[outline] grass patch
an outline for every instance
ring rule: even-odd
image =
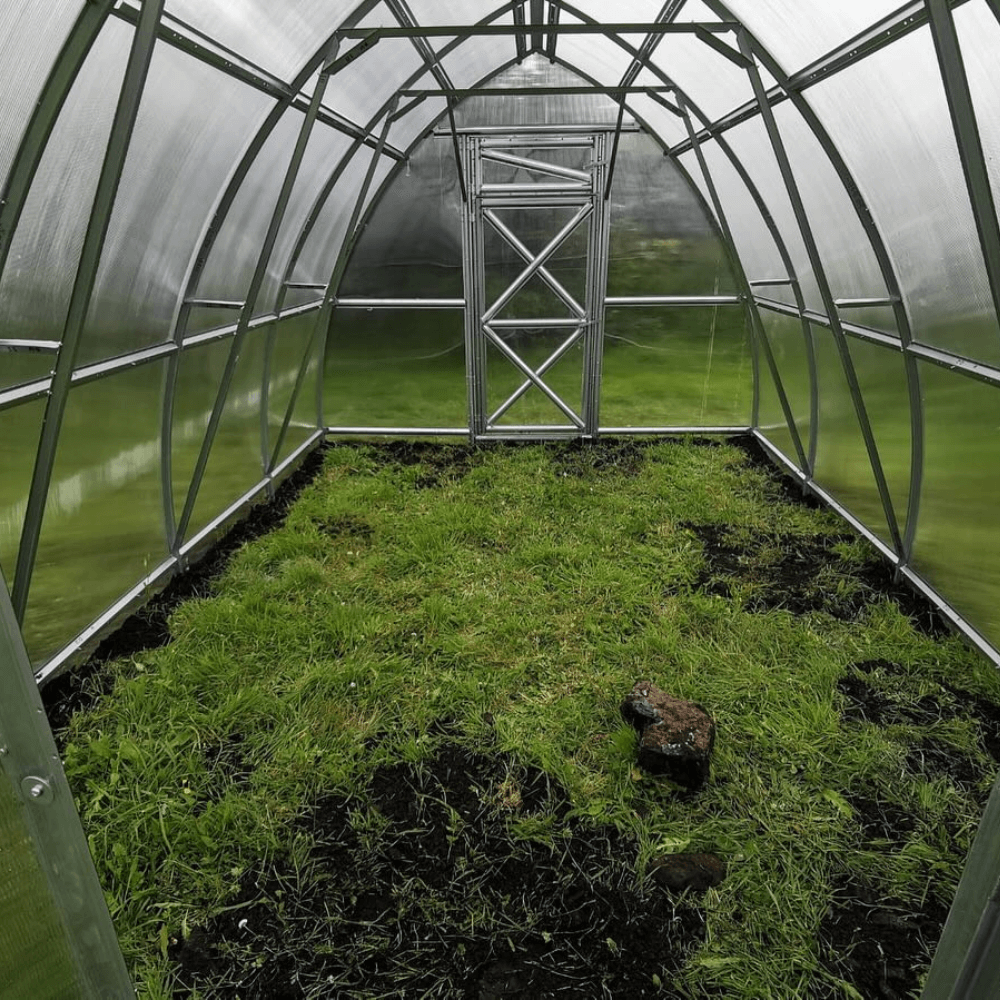
[[[143,997],[458,996],[546,996],[563,987],[579,995],[775,998],[866,995],[868,974],[901,996],[918,989],[995,773],[1000,680],[990,666],[893,597],[873,553],[832,514],[793,501],[779,477],[732,443],[611,442],[488,448],[355,444],[329,448],[321,474],[293,506],[282,528],[239,549],[210,593],[181,605],[170,618],[171,644],[117,661],[87,683],[105,694],[73,717],[64,733],[66,766],[125,949]],[[709,707],[719,730],[710,784],[696,797],[681,795],[634,769],[635,736],[618,715],[618,703],[640,676]],[[671,897],[644,876],[650,861],[683,850],[716,852],[728,863],[728,879],[703,896]],[[875,911],[905,947],[895,964],[874,971],[861,946],[874,931],[855,917],[867,897],[890,902]]]

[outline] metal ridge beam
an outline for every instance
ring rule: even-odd
[[[698,34],[707,33],[716,35],[739,31],[742,23],[735,21],[713,21],[702,23],[690,22],[674,23],[640,22],[590,24],[586,23],[562,23],[555,25],[543,25],[544,31],[560,35],[625,34]],[[351,39],[429,37],[515,36],[524,29],[515,24],[465,25],[445,25],[405,27],[349,28],[337,32],[339,37]]]

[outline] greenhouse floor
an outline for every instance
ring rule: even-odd
[[[91,846],[141,998],[473,997],[898,998],[917,997],[1000,760],[1000,676],[939,624],[932,608],[892,584],[890,571],[835,515],[807,503],[744,442],[606,440],[599,443],[471,447],[406,442],[333,444],[294,503],[288,486],[276,508],[257,510],[221,554],[156,600],[79,674],[44,690]],[[709,783],[693,794],[636,767],[636,734],[619,715],[620,701],[641,678],[706,707],[718,726]],[[672,893],[647,874],[659,857],[710,851],[726,862],[726,879],[713,888]]]

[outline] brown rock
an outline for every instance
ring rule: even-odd
[[[726,865],[722,859],[712,853],[689,853],[666,856],[651,863],[649,870],[650,877],[659,884],[673,892],[681,892],[687,889],[702,892],[721,883],[726,876]]]
[[[652,773],[662,775],[690,790],[698,790],[708,778],[711,752],[714,744],[715,726],[707,711],[696,703],[676,698],[659,689],[651,681],[638,681],[622,703],[621,710],[624,719],[641,733],[638,758],[639,765]]]

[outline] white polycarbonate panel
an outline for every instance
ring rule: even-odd
[[[266,232],[271,220],[292,153],[304,119],[298,111],[287,111],[264,145],[242,184],[211,251],[196,292],[197,298],[245,301]],[[201,332],[189,324],[189,333]]]
[[[706,162],[722,204],[743,269],[750,280],[786,278],[787,274],[777,247],[755,203],[751,198],[747,188],[730,161],[714,141],[703,145]],[[710,196],[694,152],[681,155],[680,160],[707,201],[711,205]],[[778,298],[773,289],[767,289],[767,295]]]
[[[314,127],[284,217],[268,266],[267,272],[255,310],[258,315],[273,311],[280,286],[291,254],[307,217],[324,185],[354,141],[340,132],[320,125]]]
[[[293,281],[326,284],[330,279],[341,243],[373,153],[369,148],[360,148],[345,169],[320,213],[316,223],[306,242],[292,277]]]
[[[848,298],[885,298],[888,294],[875,254],[848,194],[816,138],[791,102],[784,102],[775,109],[775,116],[807,213],[812,233],[817,243],[825,272],[835,299]],[[848,318],[860,322],[876,321],[871,325],[884,326],[886,315],[852,310]],[[808,304],[823,308],[813,281],[806,287]],[[809,276],[808,263],[804,258],[801,263],[803,276]],[[788,226],[794,226],[794,219],[788,219]],[[894,324],[888,328],[895,333]]]
[[[431,26],[454,25],[474,23],[488,16],[491,11],[502,5],[496,2],[490,3],[483,0],[409,0],[408,6],[418,24]],[[435,39],[432,43],[437,47],[439,40]]]
[[[132,29],[114,18],[105,25],[62,110],[37,171],[18,226],[11,239],[11,249],[0,287],[0,336],[36,340],[61,340],[67,312],[132,37]]]
[[[253,129],[272,104],[266,97],[171,47],[157,46],[154,55],[110,225],[79,358],[84,364],[170,339],[171,322],[202,227]]]
[[[397,149],[407,150],[421,135],[426,130],[445,113],[447,106],[446,99],[430,98],[423,102],[392,126],[388,139],[389,144]],[[447,124],[448,119],[444,118],[443,123]]]
[[[561,35],[557,45],[557,58],[605,86],[616,86],[634,62],[634,53],[613,38],[601,34]],[[616,36],[634,51],[640,48],[646,36],[632,34]],[[565,14],[560,22],[566,24],[580,23],[578,19]],[[606,15],[599,20],[609,20]]]
[[[84,5],[82,0],[21,0],[0,6],[0,90],[3,94],[3,113],[0,117],[0,190],[14,159],[19,141],[54,61],[78,14]]]
[[[831,131],[885,235],[912,315],[916,340],[979,360],[1000,363],[1000,344],[985,267],[930,32],[924,27],[808,90],[807,96]]]
[[[958,7],[953,13],[963,52],[963,57],[971,88],[988,170],[990,174],[994,199],[1000,206],[1000,79],[997,72],[997,54],[1000,50],[1000,22],[982,0]]]
[[[901,6],[900,0],[839,0],[835,4],[824,0],[729,0],[727,8],[742,21],[776,57],[786,71],[794,72],[861,32]]]
[[[660,138],[665,147],[669,147],[683,140],[686,135],[685,127],[678,117],[651,98],[643,95],[636,95],[629,98],[627,104],[627,114],[631,113],[647,130]]]
[[[513,36],[507,37],[471,38],[461,44],[450,54],[442,60],[442,65],[455,87],[461,89],[472,88],[496,71],[516,58],[516,46]],[[496,85],[491,81],[488,85]]]
[[[717,52],[693,34],[673,34],[664,36],[652,57],[652,63],[681,88],[701,112],[713,120],[751,99],[753,92],[747,72]],[[655,85],[659,82],[648,69],[637,78],[637,86]],[[719,41],[735,50],[736,42],[732,34],[718,36]]]
[[[663,0],[615,0],[610,6],[607,0],[574,0],[572,5],[596,20],[604,22],[614,21],[620,23],[651,23],[656,20],[664,5]]]
[[[773,218],[790,256],[808,307],[823,311],[823,306],[801,235],[769,138],[761,118],[756,117],[725,133],[725,138],[745,168]],[[775,293],[781,290],[768,288],[762,293],[773,298],[786,297]],[[783,277],[783,273],[767,277]]]
[[[279,4],[271,0],[167,0],[166,12],[177,17],[253,62],[284,79],[290,79],[295,73],[343,21],[347,14],[358,6],[358,0],[288,0]]]
[[[383,39],[330,80],[325,103],[340,114],[362,126],[366,126],[376,114],[392,97],[399,88],[412,85],[411,78],[421,75],[424,64],[410,39],[402,38]],[[359,27],[366,28],[382,25],[398,26],[398,22],[382,7],[376,13],[360,22]]]
[[[464,298],[462,251],[462,202],[456,162],[450,137],[429,138],[418,146],[405,165],[397,168],[372,214],[364,223],[364,231],[353,252],[340,288],[340,295],[347,297],[384,298]]]

